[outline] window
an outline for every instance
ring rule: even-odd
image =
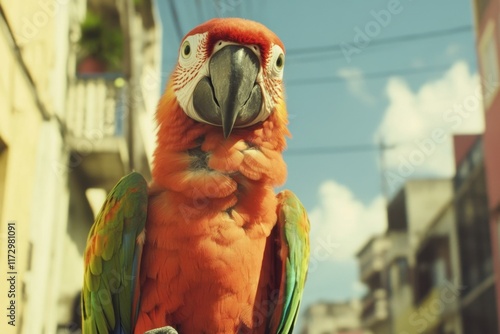
[[[447,276],[445,259],[441,258],[437,258],[432,264],[432,277],[433,285],[435,286],[439,286],[444,285],[447,281],[448,277]]]
[[[466,295],[473,289],[491,275],[493,271],[489,217],[484,168],[478,165],[474,172],[469,175],[467,181],[462,188],[466,187],[457,198],[455,206],[460,244],[460,258],[464,289],[463,294]]]

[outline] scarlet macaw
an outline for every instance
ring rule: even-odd
[[[149,187],[141,175],[134,172],[121,179],[108,196],[89,234],[85,256],[85,270],[82,304],[84,333],[139,333],[169,325],[183,333],[291,333],[297,316],[306,277],[309,254],[309,224],[305,210],[295,195],[288,190],[275,195],[273,188],[286,182],[286,167],[282,154],[289,134],[283,88],[284,46],[278,37],[263,25],[249,20],[232,18],[210,20],[189,32],[180,45],[178,63],[157,108],[158,133],[152,173],[153,178]]]

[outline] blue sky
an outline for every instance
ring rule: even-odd
[[[353,254],[372,232],[382,232],[385,226],[379,153],[376,149],[378,134],[382,134],[387,141],[399,145],[398,150],[383,155],[388,170],[396,171],[402,156],[410,156],[436,127],[455,132],[473,132],[482,130],[481,116],[464,117],[459,127],[452,127],[443,122],[443,114],[456,103],[461,103],[471,97],[478,86],[471,5],[470,0],[381,0],[349,1],[333,0],[311,1],[285,0],[261,1],[223,0],[175,1],[157,0],[163,27],[163,71],[168,76],[176,61],[180,37],[197,25],[213,17],[243,17],[264,23],[281,38],[286,48],[285,82],[292,138],[289,142],[289,151],[285,153],[289,174],[286,186],[299,196],[310,213],[313,226],[312,245],[314,266],[311,271],[304,299],[306,305],[317,300],[344,300],[363,293],[358,284],[358,268]],[[438,145],[410,177],[449,176],[453,173],[450,155],[450,145],[449,141]],[[345,43],[353,46],[360,29],[370,42],[347,60],[338,45]],[[301,150],[341,146],[342,154],[320,149],[318,154],[301,154]],[[373,13],[389,13],[393,14],[378,24]],[[395,42],[383,43],[395,36],[414,36]],[[350,149],[351,145],[362,145],[369,150],[355,152]],[[177,12],[178,22],[176,26],[172,9]],[[321,48],[329,46],[332,51],[320,52]],[[334,244],[332,252],[326,244]],[[334,77],[323,81],[317,79]]]

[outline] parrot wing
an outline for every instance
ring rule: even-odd
[[[145,234],[144,230],[147,216],[147,205],[148,197],[146,180],[139,174],[134,172],[122,178],[108,195],[105,202],[90,231],[85,252],[84,284],[82,291],[82,303],[83,333],[132,333],[137,313],[139,297],[139,270]]]
[[[275,248],[273,252],[277,259],[275,259],[275,282],[278,293],[274,310],[271,316],[270,329],[269,333],[291,334],[297,318],[301,299],[306,279],[310,251],[309,240],[309,234],[310,226],[305,209],[297,197],[291,192],[285,190],[278,194],[278,206],[277,208],[278,220],[276,225],[269,240],[273,244]]]

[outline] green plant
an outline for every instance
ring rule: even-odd
[[[114,20],[108,20],[94,12],[88,11],[84,21],[81,23],[81,37],[79,42],[81,58],[92,57],[97,58],[105,64],[108,71],[115,71],[122,70],[122,64],[124,52],[124,36],[119,24],[113,24]]]

